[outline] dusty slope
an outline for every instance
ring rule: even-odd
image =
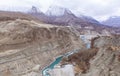
[[[0,68],[0,76],[20,76],[27,73],[32,71],[32,68],[39,64],[40,66],[40,73],[41,71],[41,70],[58,56],[66,52],[76,49],[82,48],[84,44],[82,42],[76,34],[69,28],[71,27],[67,27],[61,26],[63,27],[54,26],[46,24],[43,24],[37,23],[33,21],[24,20],[16,19],[18,20],[8,21],[4,21],[0,22]]]

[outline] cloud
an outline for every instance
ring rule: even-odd
[[[103,20],[109,17],[110,16],[119,16],[120,14],[119,15],[120,11],[120,0],[0,0],[0,9],[1,9],[9,7],[17,7],[24,8],[21,10],[31,8],[32,5],[39,7],[39,10],[40,8],[43,12],[48,11],[46,10],[50,7],[48,6],[54,5],[61,6],[69,9],[74,13],[77,15],[83,14],[84,15],[91,16],[99,20]]]

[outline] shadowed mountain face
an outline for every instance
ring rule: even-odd
[[[116,17],[111,17],[108,19],[102,22],[102,24],[104,24],[110,26],[116,27],[120,27],[120,16],[114,16]]]

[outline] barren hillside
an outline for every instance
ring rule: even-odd
[[[40,65],[40,73],[44,67],[45,67],[50,63],[58,56],[74,49],[77,49],[84,48],[84,45],[77,35],[69,28],[71,27],[58,26],[54,26],[47,24],[37,23],[33,21],[31,21],[18,19],[16,20],[4,21],[0,22],[0,68],[0,76],[6,76],[7,73],[9,73],[13,76],[20,76],[32,71],[32,68],[36,66],[36,65]]]

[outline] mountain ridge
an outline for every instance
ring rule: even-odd
[[[67,20],[68,23],[69,21],[70,20],[74,20],[74,22],[79,20],[80,21],[87,21],[93,23],[99,23],[99,22],[91,17],[86,16],[82,15],[81,16],[77,16],[69,10],[69,9],[57,6],[50,6],[47,11],[48,12],[42,13],[44,12],[33,12],[35,13],[29,12],[29,14],[30,14],[37,17],[38,18],[43,20],[44,21],[48,21],[48,23],[52,22],[52,21],[49,20],[53,20],[53,23],[56,22],[54,23],[58,22],[58,20],[57,22],[58,18],[62,20],[63,20],[63,22]],[[33,7],[37,9],[37,7],[33,6]],[[68,19],[69,17],[70,19]]]
[[[110,32],[111,33],[116,32],[114,33],[119,32],[120,32],[120,30],[117,28],[112,27],[110,26],[106,26],[97,21],[91,17],[86,16],[82,15],[79,17],[78,17],[74,14],[71,12],[69,12],[71,10],[67,9],[68,10],[70,10],[65,12],[67,12],[69,13],[67,13],[60,15],[56,16],[58,15],[46,15],[46,14],[42,12],[43,13],[39,12],[41,13],[38,12],[34,13],[28,13],[31,15],[36,17],[42,21],[43,22],[49,24],[60,26],[71,26],[75,27],[75,30],[76,28],[79,32],[84,31],[92,31],[90,32],[94,31],[96,32],[96,30],[99,34],[104,33],[102,31],[104,30],[105,32],[105,30]],[[55,9],[58,8],[57,6]],[[63,10],[63,8],[61,8],[62,10]],[[64,9],[65,10],[66,10],[66,8]],[[63,12],[65,11],[63,11],[61,11]]]
[[[110,26],[116,27],[120,27],[120,16],[111,16],[113,17],[109,17],[107,20],[100,22],[103,24]]]

